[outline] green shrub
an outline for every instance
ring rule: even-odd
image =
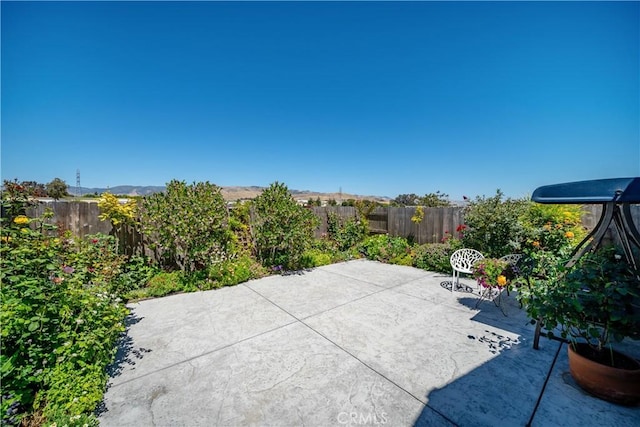
[[[118,280],[121,259],[115,252],[115,247],[107,242],[96,249],[91,241],[77,239],[67,234],[61,238],[48,235],[55,228],[42,221],[18,216],[10,224],[3,220],[0,245],[1,312],[0,317],[2,344],[0,359],[2,388],[2,424],[10,424],[25,421],[35,410],[47,420],[59,417],[63,419],[88,419],[100,401],[107,381],[106,366],[113,360],[119,335],[124,331],[124,319],[128,311],[110,287],[112,280]]]
[[[303,253],[301,260],[301,267],[306,268],[310,268],[317,267],[330,264],[334,262],[334,253],[322,251],[317,249],[309,249]]]
[[[368,230],[368,225],[366,221],[362,221],[357,217],[342,219],[334,212],[329,212],[327,216],[327,233],[329,238],[335,242],[338,250],[343,251],[355,246],[363,240],[367,236]]]
[[[186,287],[184,282],[183,273],[179,271],[167,272],[163,271],[158,273],[149,279],[145,287],[138,292],[129,293],[132,298],[151,297],[160,297],[184,291]]]
[[[185,272],[199,271],[214,263],[223,261],[235,254],[234,235],[229,226],[229,215],[219,187],[208,182],[201,182],[188,185],[181,181],[173,180],[167,185],[166,193],[156,193],[144,199],[140,210],[142,230],[153,241],[152,245],[172,264],[177,265],[179,269]]]
[[[140,289],[145,287],[150,279],[160,272],[158,268],[149,258],[142,256],[130,256],[123,265],[122,272],[114,282],[112,289],[124,297],[129,293],[137,289]]]
[[[407,256],[411,257],[411,247],[405,238],[399,237],[392,237],[385,234],[367,237],[358,247],[358,250],[368,259],[389,263],[399,263],[405,265],[412,265]]]
[[[521,247],[526,234],[523,222],[521,220],[529,208],[531,202],[524,199],[517,200],[508,198],[503,201],[503,194],[499,189],[494,197],[478,197],[467,206],[464,213],[465,223],[462,232],[462,243],[466,247],[478,250],[486,257],[498,258],[507,254],[521,252]]]
[[[256,278],[265,276],[267,272],[256,260],[249,256],[245,255],[240,257],[228,260],[211,265],[207,270],[207,280],[200,286],[202,290],[217,288],[225,286],[232,286]]]
[[[258,259],[267,267],[281,267],[287,269],[294,270],[301,267],[302,255],[311,245],[314,238],[313,232],[318,225],[318,220],[312,212],[305,208],[298,205],[284,184],[276,182],[263,191],[252,203],[252,210],[251,228],[257,252]]]
[[[582,205],[560,205],[532,203],[522,218],[525,229],[525,236],[523,244],[523,252],[528,253],[532,251],[544,250],[560,256],[563,254],[571,252],[576,245],[586,236],[587,232],[581,221],[583,210]]]
[[[229,226],[234,236],[233,241],[239,253],[255,256],[255,249],[251,235],[250,222],[250,202],[238,202],[230,211]]]
[[[420,245],[415,250],[414,266],[421,269],[434,272],[445,273],[450,273],[451,269],[450,258],[452,253],[458,248],[459,244],[455,240],[453,245],[448,241],[444,243],[433,243]]]

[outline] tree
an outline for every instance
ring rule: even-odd
[[[59,178],[55,178],[46,185],[46,189],[48,196],[53,198],[56,200],[68,196],[67,186],[66,182]]]
[[[392,202],[393,205],[398,206],[413,206],[418,204],[420,199],[421,198],[417,195],[413,193],[409,194],[401,194],[396,197]]]
[[[439,192],[441,191],[436,191],[436,193],[429,193],[419,199],[420,204],[426,207],[446,207],[451,206],[449,199],[449,195]]]
[[[47,192],[44,184],[33,181],[22,181],[21,185],[22,185],[30,196],[35,197],[47,197]]]

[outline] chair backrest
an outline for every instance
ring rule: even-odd
[[[450,260],[451,265],[453,269],[461,272],[468,273],[472,273],[472,268],[474,263],[479,260],[485,258],[479,251],[469,248],[463,248],[457,250],[451,255]]]
[[[510,254],[500,257],[500,260],[502,260],[506,261],[513,266],[515,266],[523,256],[522,254],[518,254],[514,253],[515,254]]]

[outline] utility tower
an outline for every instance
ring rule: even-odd
[[[80,197],[81,196],[81,192],[80,175],[80,171],[81,170],[77,169],[76,176],[76,197]]]

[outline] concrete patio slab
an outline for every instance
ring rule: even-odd
[[[323,270],[340,274],[340,275],[353,278],[383,287],[388,288],[411,282],[411,281],[432,275],[432,273],[422,270],[406,266],[385,264],[378,262],[361,259],[348,262],[329,265],[321,267]]]
[[[566,346],[543,337],[539,351],[532,348],[533,329],[513,295],[504,298],[507,316],[489,300],[476,305],[478,295],[462,291],[450,292],[442,283],[448,276],[411,268],[358,260],[323,267],[292,275],[274,276],[219,290],[172,296],[133,304],[128,333],[124,338],[99,418],[102,426],[340,426],[344,425],[435,426],[520,426],[570,426],[640,426],[640,407],[630,408],[610,404],[585,394],[571,382],[566,363]],[[631,354],[639,358],[638,346],[630,345]]]
[[[575,383],[569,371],[567,352],[567,345],[563,344],[551,374],[544,394],[532,422],[532,427],[543,427],[549,425],[549,420],[553,420],[556,426],[599,426],[636,427],[640,426],[640,407],[628,407],[612,404],[588,394]],[[640,356],[637,345],[626,344],[619,349],[626,348],[627,354],[633,354],[637,357]],[[543,349],[553,344],[542,337],[539,348]],[[557,396],[563,396],[559,400]]]
[[[382,291],[386,288],[365,281],[324,269],[316,269],[310,271],[280,276],[273,276],[259,280],[247,282],[246,286],[282,309],[299,319],[305,318],[310,316],[374,293]]]
[[[165,425],[254,425],[261,426],[336,425],[351,418],[353,413],[369,421],[386,422],[392,425],[411,425],[421,414],[424,408],[420,402],[354,359],[301,323],[283,327],[238,344],[162,370],[140,379],[120,384],[106,402],[110,410],[103,415],[101,424],[114,426]],[[436,421],[438,425],[447,425],[446,420],[432,411],[431,421]]]
[[[519,425],[525,425],[535,405],[554,354],[550,351],[534,351],[527,339],[508,330],[475,321],[472,312],[466,308],[454,309],[398,293],[388,292],[373,295],[306,320],[307,324],[367,365],[394,382],[420,400],[459,425],[494,425],[496,406],[501,407],[501,415]]]
[[[112,381],[116,384],[191,359],[296,321],[295,319],[246,287],[242,286],[233,288],[224,288],[214,292],[202,292],[181,294],[130,304],[131,312],[126,342],[121,346],[119,359],[124,359],[123,352],[129,352],[135,345],[135,352],[126,356],[126,360],[122,360]]]

